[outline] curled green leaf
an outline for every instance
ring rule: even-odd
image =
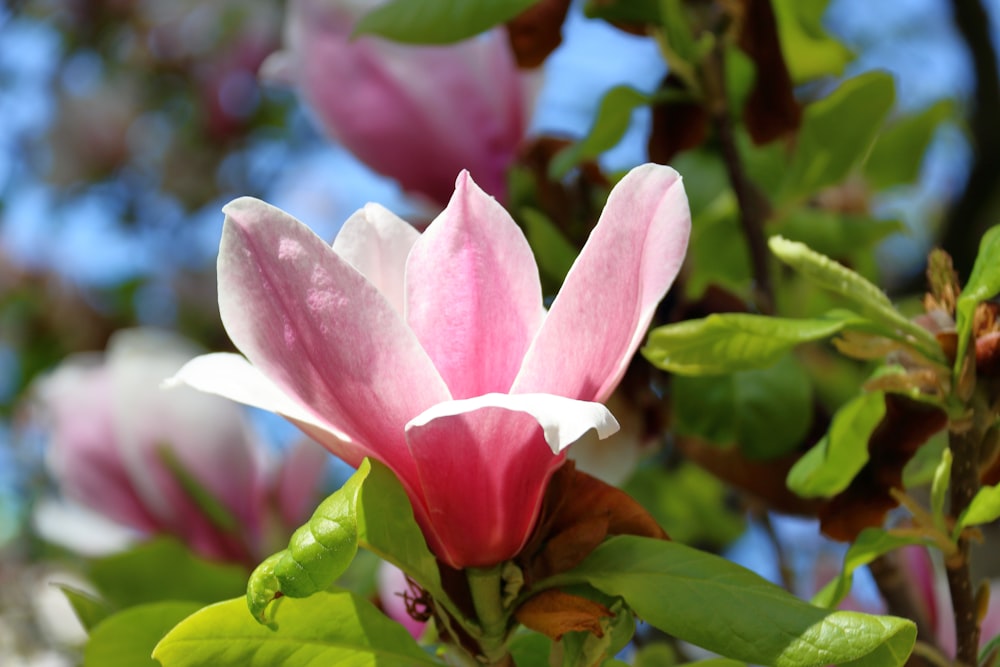
[[[651,331],[646,345],[641,351],[648,360],[659,368],[683,375],[718,375],[736,371],[765,368],[775,364],[785,352],[800,344],[827,338],[843,329],[852,322],[847,317],[826,319],[792,319],[740,313],[711,314],[704,319],[690,320],[660,327]]]

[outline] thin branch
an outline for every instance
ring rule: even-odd
[[[716,49],[706,62],[706,87],[710,100],[709,109],[720,143],[729,181],[737,200],[742,228],[747,243],[754,284],[755,300],[761,313],[773,314],[774,306],[774,297],[769,268],[769,254],[764,228],[765,223],[771,212],[770,204],[746,173],[736,142],[735,133],[725,88],[725,69],[724,59],[720,49]]]
[[[972,584],[969,557],[969,543],[967,537],[961,536],[958,542],[958,554],[946,559],[946,572],[955,620],[956,658],[959,664],[974,667],[978,662],[978,649],[980,632],[975,595]],[[977,465],[979,448],[982,432],[975,427],[960,433],[951,431],[948,442],[953,455],[953,461],[950,484],[950,512],[953,517],[958,517],[970,503],[979,488],[979,482]]]
[[[977,253],[979,238],[994,221],[992,214],[999,203],[996,198],[997,186],[1000,181],[1000,122],[1000,76],[995,49],[991,39],[989,18],[979,0],[952,0],[954,21],[970,52],[975,75],[975,93],[970,120],[971,142],[974,155],[968,180],[962,193],[949,212],[941,245],[950,253],[961,272],[967,276]]]

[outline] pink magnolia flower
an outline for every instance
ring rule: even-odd
[[[167,533],[178,537],[198,553],[209,558],[254,564],[274,545],[264,543],[272,518],[286,527],[285,536],[312,511],[326,453],[314,444],[294,450],[273,479],[239,405],[183,387],[164,391],[160,384],[199,352],[191,343],[164,331],[130,330],[114,334],[105,355],[78,355],[67,360],[41,382],[37,394],[52,426],[47,463],[65,495],[115,521],[147,534]]]
[[[409,46],[374,37],[350,38],[358,19],[381,2],[369,0],[291,0],[286,19],[286,50],[271,57],[262,68],[263,77],[294,84],[326,132],[376,172],[396,179],[406,191],[420,193],[442,207],[450,197],[455,173],[466,167],[489,193],[503,200],[506,194],[506,174],[528,125],[528,80],[519,73],[503,31],[496,31],[450,46]]]
[[[193,360],[177,377],[191,385],[282,414],[353,466],[370,456],[392,468],[406,490],[432,551],[453,568],[494,565],[518,554],[534,525],[548,480],[564,459],[564,449],[592,428],[605,437],[618,427],[602,402],[618,384],[658,304],[680,269],[691,220],[679,175],[669,167],[645,165],[632,170],[612,192],[600,220],[548,313],[544,310],[536,262],[524,236],[505,210],[462,172],[448,206],[422,235],[382,207],[370,204],[349,219],[331,247],[294,218],[262,202],[245,197],[228,204],[218,264],[220,312],[229,336],[245,355],[215,354]]]

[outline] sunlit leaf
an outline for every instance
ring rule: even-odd
[[[847,488],[869,458],[868,448],[869,438],[886,413],[884,396],[880,391],[860,395],[840,408],[834,416],[827,434],[794,465],[787,478],[787,485],[792,491],[805,498],[833,496]]]
[[[928,331],[913,323],[896,310],[892,303],[882,290],[859,274],[800,243],[789,240],[779,236],[769,238],[770,249],[780,259],[808,280],[847,299],[866,317],[885,328],[883,334],[915,347],[931,360],[943,361],[944,357],[936,340]]]
[[[981,487],[967,508],[961,513],[956,526],[956,531],[966,527],[988,523],[1000,518],[1000,485]]]
[[[740,313],[711,314],[705,319],[688,320],[656,328],[650,332],[647,344],[642,349],[642,354],[657,367],[681,375],[716,375],[741,370],[764,368],[774,364],[786,352],[799,344],[828,338],[852,322],[848,319],[833,317],[829,319],[791,319]]]
[[[153,656],[165,667],[245,667],[249,665],[280,665],[284,667],[312,667],[316,665],[361,665],[385,667],[411,667],[442,664],[421,649],[402,626],[389,619],[363,598],[347,591],[320,592],[306,599],[284,598],[276,614],[277,629],[257,623],[247,610],[244,599],[229,600],[202,609],[179,624],[156,646]]]
[[[806,107],[794,154],[787,169],[781,195],[783,200],[796,200],[813,194],[823,188],[840,183],[868,154],[885,118],[894,103],[894,87],[891,75],[880,72],[870,72],[848,80],[827,97]]]
[[[151,657],[154,647],[175,625],[202,607],[201,603],[182,601],[169,601],[139,605],[113,615],[94,628],[85,647],[83,667],[159,667],[158,663]]]
[[[772,0],[782,47],[791,76],[795,83],[802,83],[823,76],[840,76],[852,55],[843,44],[828,35],[823,28],[823,17],[829,0]]]
[[[425,44],[446,44],[469,38],[513,18],[539,1],[537,0],[478,0],[471,2],[464,0],[393,0],[375,8],[360,20],[355,31],[356,35],[373,34],[404,43]]]
[[[552,584],[583,581],[609,594],[622,595],[638,616],[666,633],[729,658],[772,667],[821,667],[832,664],[856,667],[898,667],[904,664],[914,644],[917,630],[911,620],[821,609],[803,601],[757,575],[725,559],[675,542],[628,536],[612,537],[592,553],[578,568],[555,579]]]
[[[269,606],[278,596],[303,597],[328,589],[352,562],[359,545],[401,568],[436,598],[445,600],[436,563],[416,523],[405,492],[393,473],[382,464],[366,459],[345,485],[321,503],[307,524],[298,529],[289,541],[289,547],[265,560],[254,572],[247,587],[247,600],[254,616],[263,621],[268,621]]]
[[[839,575],[816,594],[813,598],[813,604],[831,609],[836,607],[850,592],[853,581],[853,573],[859,568],[869,564],[879,557],[904,546],[925,544],[926,540],[913,536],[901,536],[892,534],[875,527],[863,530],[845,554],[843,567]]]
[[[978,254],[969,278],[958,299],[956,309],[956,327],[958,338],[958,347],[955,365],[956,370],[960,369],[968,348],[972,328],[975,309],[979,303],[1000,293],[1000,225],[993,227],[986,232],[981,240]]]

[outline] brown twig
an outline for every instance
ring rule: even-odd
[[[705,84],[709,99],[710,115],[720,143],[729,181],[737,200],[741,225],[747,243],[754,284],[755,300],[760,311],[766,315],[774,312],[774,297],[768,262],[769,254],[764,229],[764,225],[771,212],[770,203],[748,176],[739,152],[725,88],[725,69],[724,58],[720,48],[716,49],[706,61]]]
[[[1000,76],[996,54],[989,30],[990,22],[980,0],[952,0],[954,21],[970,52],[975,74],[975,93],[970,120],[971,141],[974,158],[964,190],[949,211],[941,244],[951,255],[962,274],[967,276],[977,253],[979,238],[994,221],[997,187],[1000,182],[1000,122]]]
[[[956,643],[956,659],[959,664],[973,667],[977,664],[980,629],[974,590],[972,584],[969,557],[969,540],[963,535],[958,542],[958,553],[946,560],[946,573],[954,612]],[[969,505],[979,488],[979,482],[977,466],[979,446],[982,434],[981,430],[973,427],[961,432],[952,431],[949,435],[949,444],[953,457],[950,485],[950,514],[957,518]]]

